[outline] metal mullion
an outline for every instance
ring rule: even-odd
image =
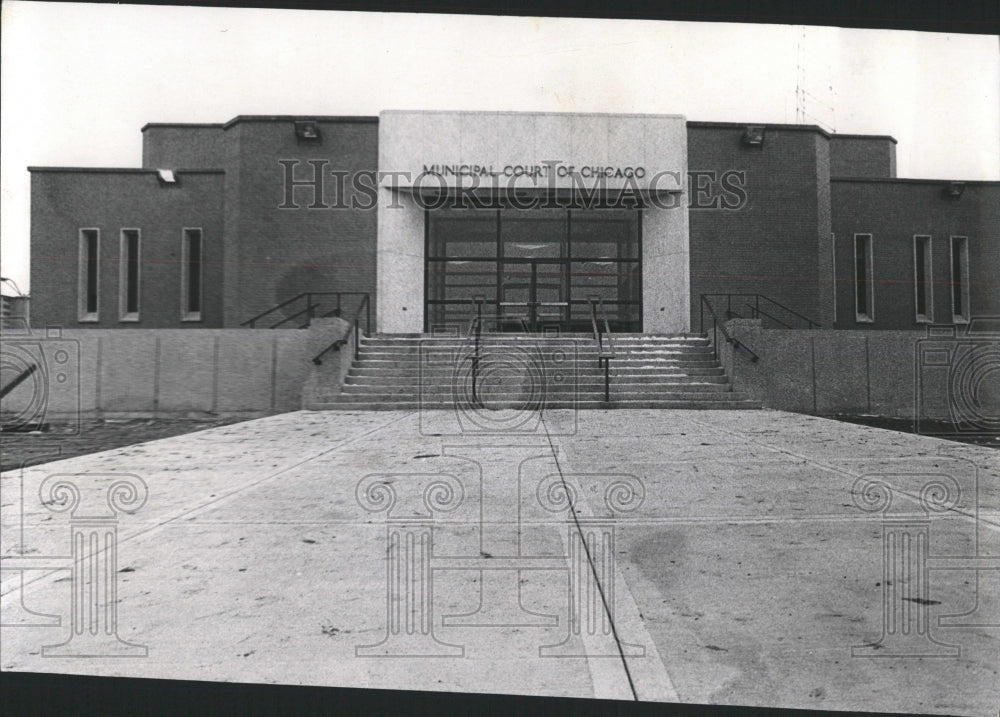
[[[429,302],[429,294],[430,266],[431,261],[430,254],[430,220],[429,209],[424,209],[424,251],[425,256],[424,267],[424,314],[423,329],[426,334],[429,330],[430,319]]]
[[[637,276],[638,285],[637,288],[637,295],[641,298],[636,302],[639,307],[638,317],[637,321],[641,332],[643,325],[643,306],[642,302],[643,292],[643,273],[644,269],[643,254],[643,209],[637,209],[637,255],[636,262],[638,267]]]
[[[494,307],[494,320],[499,323],[500,315],[500,304],[503,300],[503,286],[504,258],[502,248],[502,208],[495,209],[496,227],[496,235],[495,258],[497,270],[496,273],[496,287]]]
[[[572,296],[572,209],[566,208],[566,262],[564,266],[565,294],[565,299],[567,303],[565,310],[564,322],[567,328],[571,320],[571,313],[570,309]]]

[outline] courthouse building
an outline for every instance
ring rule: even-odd
[[[347,312],[362,293],[371,296],[373,330],[385,334],[420,333],[467,322],[478,298],[489,315],[517,316],[534,329],[590,330],[590,302],[598,297],[614,331],[679,334],[699,331],[705,295],[734,315],[753,313],[778,325],[855,329],[917,329],[926,324],[963,324],[973,315],[1000,315],[994,274],[1000,263],[1000,182],[901,179],[896,176],[896,142],[892,137],[831,134],[816,126],[695,122],[676,115],[386,111],[375,117],[239,116],[223,124],[149,124],[144,127],[142,168],[31,167],[31,324],[83,328],[235,328],[284,303],[260,325],[296,325],[304,308],[290,299],[307,292],[323,295],[324,314],[338,291]]]

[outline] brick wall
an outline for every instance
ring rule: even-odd
[[[161,184],[155,172],[140,170],[31,169],[31,251],[32,325],[90,328],[146,328],[217,327],[222,325],[222,213],[224,174],[219,171],[178,172],[176,185]],[[204,262],[203,322],[189,324],[181,322],[181,266],[182,230],[186,227],[203,228]],[[99,322],[82,324],[78,319],[79,229],[96,228],[100,230],[99,298]],[[120,322],[119,305],[120,233],[123,228],[140,229],[141,258],[140,275],[140,321]]]
[[[833,203],[833,228],[836,240],[837,327],[857,329],[905,329],[922,328],[916,319],[913,238],[916,234],[932,236],[933,319],[937,323],[951,323],[950,272],[950,236],[955,235],[968,236],[969,250],[970,305],[973,316],[1000,315],[1000,289],[996,269],[1000,264],[1000,183],[967,182],[960,198],[945,198],[944,191],[947,181],[907,180],[835,180],[831,183]],[[855,321],[854,274],[854,233],[869,233],[873,236],[874,323],[860,323]]]
[[[232,176],[227,188],[226,263],[227,326],[233,326],[300,293],[310,291],[370,292],[373,308],[375,288],[376,208],[338,208],[337,183],[331,172],[375,172],[377,168],[377,125],[374,119],[319,120],[320,142],[298,141],[293,119],[263,120],[239,118],[229,125]],[[286,167],[280,161],[297,162],[291,166],[294,180],[311,180],[317,171],[323,174],[323,197],[317,197],[312,185],[294,188],[290,197],[286,196]],[[349,189],[346,202],[368,200],[361,194]]]
[[[152,169],[165,168],[224,168],[226,161],[226,135],[222,124],[201,125],[193,124],[149,124],[142,128],[143,138],[143,167]]]
[[[892,137],[878,136],[835,135],[830,136],[831,176],[838,177],[892,178],[896,178],[896,142]]]
[[[822,191],[827,175],[826,137],[816,129],[767,126],[762,147],[747,147],[741,143],[745,125],[688,122],[688,172],[713,171],[717,177],[730,170],[744,173],[745,203],[732,209],[711,206],[710,198],[691,187],[690,225],[692,326],[697,328],[701,293],[760,293],[813,319],[821,322],[819,281],[829,282],[829,276],[820,277],[819,248],[829,246],[830,229]]]

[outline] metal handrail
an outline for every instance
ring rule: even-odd
[[[241,323],[240,325],[245,326],[249,325],[250,328],[255,328],[255,322],[267,315],[284,307],[301,298],[307,294],[302,293],[295,296]]]
[[[357,362],[359,355],[360,333],[359,323],[362,310],[365,310],[366,326],[366,334],[371,334],[370,294],[365,293],[356,311],[353,319],[342,337],[336,340],[324,349],[312,359],[313,363],[317,365],[321,365],[323,356],[330,351],[340,351],[340,348],[348,342],[348,337],[353,329],[354,337],[354,354],[353,359]]]
[[[598,366],[604,368],[605,390],[605,402],[610,402],[610,373],[609,369],[610,359],[616,358],[616,354],[613,339],[604,309],[602,299],[598,297],[589,297],[593,336],[598,345]],[[606,349],[604,343],[604,336],[607,336],[608,343]],[[598,318],[598,314],[603,324],[603,331]]]
[[[336,307],[322,316],[341,316],[342,301],[343,297],[355,296],[368,297],[367,292],[334,292],[304,292],[294,296],[259,314],[239,324],[251,328],[256,328],[256,323],[268,315],[280,310],[299,300],[305,298],[306,302],[305,308],[288,317],[283,318],[267,328],[275,328],[306,313],[308,321],[300,327],[305,329],[316,315],[316,310],[322,302],[314,302],[312,297],[326,297],[331,296],[336,297]]]
[[[818,328],[822,328],[822,324],[811,319],[784,305],[766,296],[758,294],[755,294],[758,300],[763,299],[780,308],[807,322],[808,326],[810,329],[814,326]],[[758,308],[758,312],[760,312],[759,307]]]
[[[481,358],[481,346],[482,310],[485,299],[477,296],[474,299],[477,315],[473,320],[470,331],[474,330],[475,340],[474,346],[475,350],[472,359],[472,397],[474,404],[481,409],[483,405],[478,396],[478,375],[479,365]]]
[[[732,309],[733,298],[753,298],[753,305],[745,304],[751,311],[754,319],[762,314],[787,328],[793,327],[759,308],[762,300],[806,322],[808,328],[822,328],[822,324],[802,314],[767,296],[756,293],[712,293],[700,295],[704,298],[721,297],[726,299],[727,307],[727,317],[732,318],[739,317]]]
[[[720,321],[711,303],[707,301],[707,295],[701,295],[701,332],[704,333],[704,309],[707,305],[713,321],[713,339],[712,343],[714,359],[719,360],[718,349],[718,331],[720,329],[726,341],[738,349],[742,349],[751,355],[751,362],[758,362],[759,356],[751,349],[742,342],[731,336],[726,328],[724,323]]]
[[[314,309],[320,305],[318,304],[309,303],[305,308],[271,325],[269,328],[276,328],[284,324],[305,314],[308,315],[307,323],[299,328],[305,328],[308,326],[309,322],[314,315]],[[251,328],[255,328],[252,325]]]
[[[482,358],[482,349],[481,345],[482,325],[484,320],[483,311],[484,297],[476,297],[470,300],[476,305],[476,315],[472,319],[469,329],[468,335],[474,338],[474,352],[472,356],[472,399],[476,406],[482,408],[483,404],[478,394],[478,379],[479,365]],[[531,333],[527,320],[523,317],[501,317],[497,314],[494,319],[498,324],[508,322],[517,321],[526,334]],[[512,304],[523,305],[524,302],[509,302]]]

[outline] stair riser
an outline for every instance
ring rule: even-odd
[[[530,411],[540,404],[548,409],[665,408],[690,409],[750,409],[761,407],[746,394],[734,392],[706,337],[614,336],[616,357],[610,360],[610,401],[605,402],[604,369],[599,362],[600,349],[588,335],[543,338],[488,335],[481,338],[479,345],[482,374],[480,397],[488,407]],[[433,338],[414,336],[364,339],[343,386],[326,393],[321,385],[306,407],[348,410],[456,410],[456,399],[465,405],[470,387],[473,339],[465,338]],[[526,373],[535,356],[539,356],[537,370]],[[545,376],[545,384],[538,383],[538,376]]]
[[[385,402],[412,402],[427,405],[442,405],[448,407],[473,405],[471,396],[464,400],[458,400],[451,394],[423,396],[406,393],[382,393],[358,394],[318,395],[317,400],[330,402],[359,404]],[[748,396],[735,392],[664,392],[656,393],[611,391],[610,396],[614,400],[671,401],[713,401],[720,402],[749,400]],[[488,403],[515,404],[519,406],[532,405],[547,405],[553,403],[577,404],[604,400],[604,391],[575,394],[553,394],[531,397],[527,395],[509,393],[490,396],[486,395],[480,396],[480,401]]]
[[[679,375],[657,376],[626,376],[612,375],[610,379],[614,385],[631,385],[651,387],[666,385],[705,384],[725,384],[729,381],[724,375],[706,376],[687,376]],[[454,379],[450,376],[429,377],[385,376],[348,376],[344,385],[365,385],[425,387],[449,385],[460,379]],[[577,375],[576,380],[577,385],[604,385],[603,375],[594,374],[589,376]]]
[[[471,345],[462,347],[446,348],[437,347],[421,349],[373,349],[363,348],[359,349],[359,358],[381,358],[392,357],[410,358],[419,356],[446,357],[474,355],[475,349]],[[538,353],[545,357],[559,351],[581,357],[595,357],[602,351],[596,347],[549,346],[537,347],[506,347],[480,346],[480,355],[513,355]],[[612,350],[617,357],[678,356],[690,355],[695,356],[713,355],[712,347],[689,347],[679,348],[667,347],[652,349],[634,349],[617,346]]]
[[[456,387],[462,390],[471,389],[472,381],[457,383],[435,383],[418,386],[404,384],[368,383],[350,383],[344,385],[344,393],[380,392],[395,393],[403,392],[428,394],[450,392]],[[644,391],[655,393],[662,391],[730,391],[730,383],[681,383],[677,382],[650,384],[646,383],[624,383],[611,381],[611,390],[628,391]],[[501,386],[513,386],[512,390],[528,390],[518,388],[519,385],[549,392],[558,391],[604,391],[604,382],[593,381],[586,383],[552,381],[544,384],[501,384]],[[490,383],[480,383],[480,392],[493,390]]]
[[[612,377],[649,377],[654,380],[668,379],[672,377],[697,376],[725,376],[724,371],[721,367],[699,364],[694,366],[643,367],[611,366],[610,373]],[[362,377],[367,376],[383,378],[399,377],[415,381],[420,377],[448,380],[456,374],[454,367],[423,367],[383,367],[375,368],[365,365],[352,367],[348,373],[348,377]],[[595,366],[575,366],[575,373],[582,379],[588,376],[603,377],[604,370]]]
[[[644,400],[630,401],[610,401],[596,400],[585,402],[552,402],[545,405],[544,410],[582,410],[631,408],[640,409],[722,410],[760,410],[760,404],[751,400],[737,401],[706,401],[702,402],[688,401],[648,401]],[[445,404],[435,405],[401,401],[361,404],[316,402],[305,405],[306,410],[414,410],[455,411],[454,406]],[[508,406],[508,408],[520,410],[521,404]]]
[[[403,368],[408,366],[421,367],[427,369],[444,369],[471,363],[473,356],[456,357],[427,357],[424,361],[417,358],[385,357],[371,357],[359,359],[363,366],[375,368]],[[665,367],[681,365],[704,366],[718,366],[711,355],[703,356],[680,356],[630,357],[615,357],[610,360],[610,365],[628,368],[635,367]],[[539,357],[508,356],[484,356],[479,359],[481,364],[541,365],[541,366],[574,364],[582,368],[600,368],[597,356],[581,358],[575,361],[564,358],[543,355]]]
[[[563,335],[548,337],[538,335],[526,336],[496,335],[483,333],[479,341],[512,344],[535,343],[547,344],[554,343],[573,343],[584,344],[597,342],[592,335],[581,336],[577,335]],[[392,338],[363,337],[361,341],[362,345],[380,345],[457,344],[475,341],[475,336],[435,337]],[[703,337],[653,337],[645,338],[613,334],[611,340],[618,344],[643,345],[675,344],[682,345],[706,345],[710,343],[710,339]]]

